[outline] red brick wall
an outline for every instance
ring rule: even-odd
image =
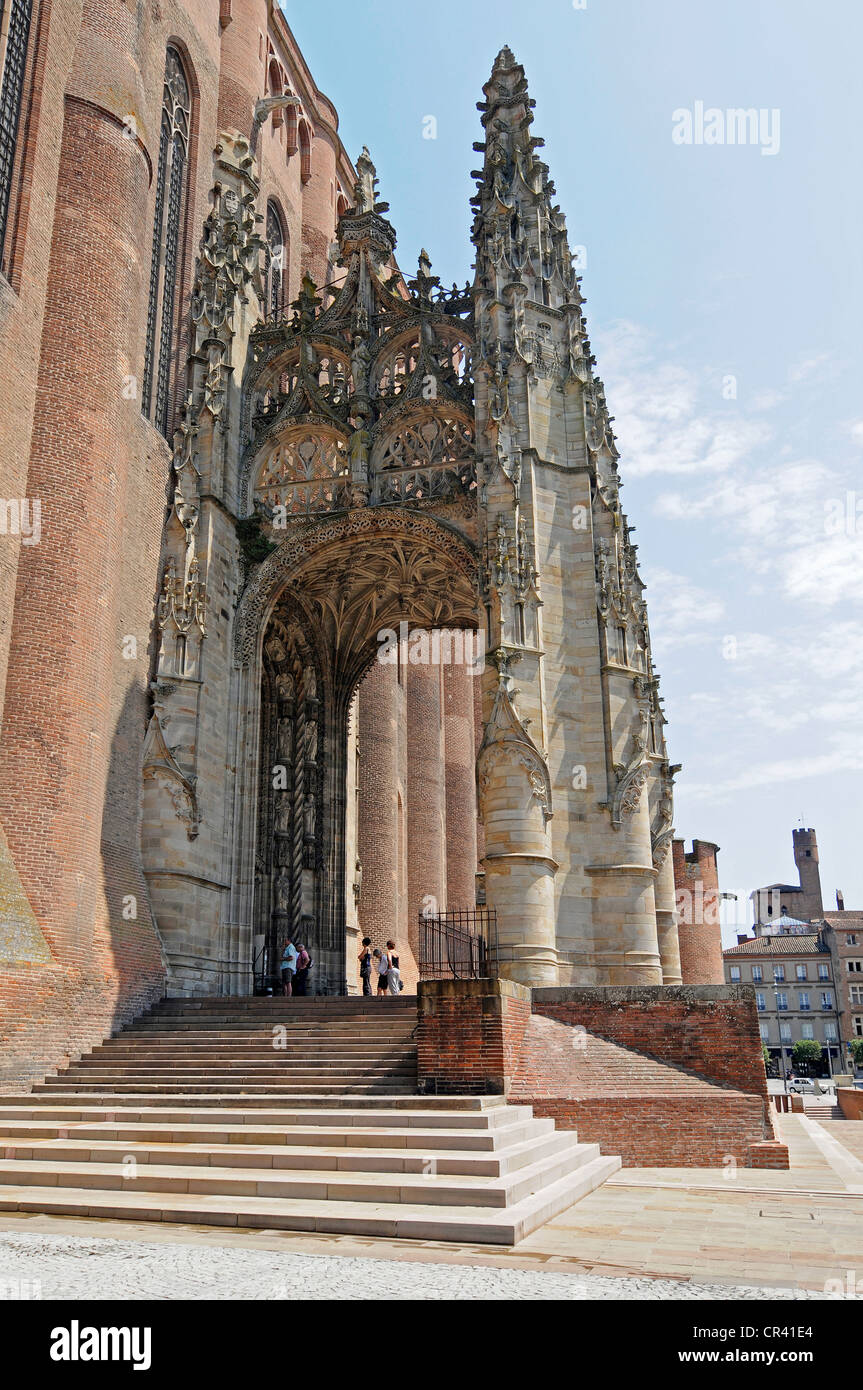
[[[768,1092],[752,986],[695,987],[632,987],[537,989],[533,991],[533,1011],[571,1025],[580,1024],[591,1033],[694,1072],[712,1081],[760,1096],[766,1108]]]
[[[515,1072],[525,1030],[530,1018],[530,990],[509,981],[422,981],[418,988],[418,1087],[422,1094],[502,1094],[507,1091]]]
[[[580,1142],[600,1143],[603,1153],[620,1155],[625,1166],[648,1167],[727,1167],[729,1157],[742,1166],[768,1166],[752,1163],[753,1146],[765,1147],[761,1104],[758,1096],[718,1095],[714,1097],[656,1096],[561,1098],[526,1098],[537,1116],[552,1117],[560,1129],[577,1129]],[[784,1151],[784,1162],[775,1162],[775,1166],[788,1167],[786,1147],[778,1145],[767,1153],[780,1160],[779,1148]]]
[[[289,52],[292,80],[324,145],[313,153],[315,180],[308,197],[300,183],[298,155],[288,156],[268,123],[259,145],[263,195],[277,196],[291,233],[291,295],[300,283],[304,228],[320,274],[335,225],[334,179],[351,189],[350,171],[336,135],[336,112],[319,92],[281,16],[263,0],[233,0],[231,24],[222,34],[212,0],[168,0],[136,7],[109,0],[43,0],[19,136],[20,171],[10,284],[0,277],[0,496],[42,500],[42,542],[26,548],[14,536],[0,539],[0,711],[3,715],[0,814],[15,868],[6,874],[23,885],[54,960],[44,965],[0,961],[0,1085],[22,1085],[92,1046],[162,995],[165,967],[141,869],[139,839],[140,752],[146,721],[152,626],[170,449],[121,388],[142,369],[165,48],[175,42],[185,54],[192,93],[186,243],[178,293],[178,315],[186,317],[192,267],[214,179],[212,155],[222,120],[250,134],[253,101],[265,90],[261,37],[271,22]],[[137,658],[124,659],[125,638],[137,639]],[[136,899],[137,915],[124,916],[124,897]],[[184,349],[179,342],[177,380],[182,391]],[[126,138],[129,116],[138,136]]]
[[[852,1120],[863,1120],[863,1091],[856,1090],[840,1086],[836,1091],[838,1104],[844,1118]]]
[[[724,984],[720,916],[720,902],[716,856],[719,848],[714,844],[695,839],[691,853],[686,853],[684,840],[673,840],[672,847],[682,980],[684,985]]]

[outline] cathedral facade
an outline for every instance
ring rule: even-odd
[[[9,0],[3,37],[0,377],[4,399],[0,803],[0,1001],[12,1080],[79,1050],[165,993],[243,995],[272,978],[287,938],[309,946],[317,993],[355,992],[358,939],[397,940],[407,987],[416,983],[423,916],[494,914],[502,972],[525,985],[680,984],[672,857],[672,779],[637,554],[619,498],[618,451],[586,329],[579,283],[521,65],[503,48],[482,91],[472,225],[475,265],[468,284],[442,287],[424,250],[414,272],[402,266],[369,151],[349,160],[332,103],[318,90],[281,11],[268,0],[201,0],[189,5]]]

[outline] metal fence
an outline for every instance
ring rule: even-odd
[[[419,914],[419,975],[421,979],[480,979],[497,977],[499,968],[496,915],[493,909],[473,908],[469,909],[453,909],[433,915]]]

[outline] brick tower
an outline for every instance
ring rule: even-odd
[[[717,859],[719,847],[713,843],[695,839],[690,853],[686,851],[684,839],[674,839],[672,846],[682,981],[686,985],[715,984],[720,986],[724,982]]]

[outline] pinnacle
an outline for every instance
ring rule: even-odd
[[[510,70],[517,66],[515,57],[508,45],[504,45],[498,54],[494,62],[492,70],[493,73],[502,70]]]

